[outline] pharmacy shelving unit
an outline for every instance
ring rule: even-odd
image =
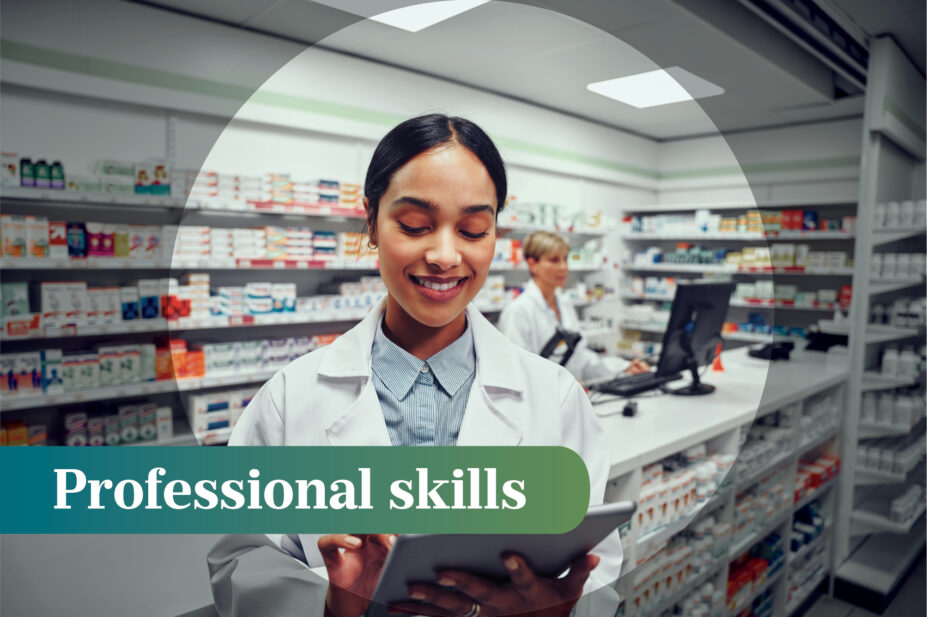
[[[863,140],[863,165],[860,189],[859,221],[854,260],[858,275],[854,279],[853,300],[849,328],[854,333],[865,332],[865,336],[850,336],[850,374],[847,413],[843,447],[844,471],[842,475],[836,532],[838,565],[835,583],[835,594],[876,612],[883,612],[915,558],[925,550],[925,528],[923,510],[905,521],[889,519],[886,489],[899,491],[913,483],[924,484],[924,465],[919,465],[905,473],[864,472],[856,463],[860,439],[884,436],[898,436],[924,430],[922,421],[907,429],[861,422],[862,393],[912,386],[917,380],[881,376],[880,357],[888,345],[924,345],[923,329],[873,327],[869,323],[870,311],[875,304],[924,295],[924,278],[902,279],[871,277],[872,254],[890,252],[924,252],[924,227],[874,229],[876,206],[882,202],[924,199],[925,132],[924,127],[924,78],[888,36],[871,41]]]
[[[622,266],[624,278],[658,276],[689,280],[701,277],[745,281],[767,279],[812,290],[824,287],[839,290],[839,286],[851,283],[854,273],[854,268],[775,267],[735,266],[724,264],[650,263],[633,262]],[[711,247],[737,248],[747,245],[769,245],[781,242],[798,242],[811,245],[813,250],[837,250],[851,252],[856,233],[844,231],[807,231],[783,230],[776,232],[705,232],[693,234],[625,232],[620,236],[629,253],[651,246],[659,246],[666,252],[675,242],[684,241]],[[801,304],[757,298],[732,300],[727,321],[742,322],[751,313],[760,313],[768,325],[781,324],[791,326],[808,327],[824,312],[832,314],[841,308],[834,303]],[[855,214],[856,203],[839,200],[822,200],[772,204],[716,204],[644,206],[624,209],[625,216],[643,216],[670,212],[685,214],[699,209],[727,214],[741,212],[754,208],[814,209],[822,213]],[[739,331],[725,335],[726,341],[733,345],[768,341],[772,336]],[[628,293],[629,286],[625,280],[621,297],[628,303],[647,302],[670,303],[673,298],[650,294],[636,295]],[[626,331],[660,336],[664,329],[660,324],[624,323],[620,326]]]
[[[717,589],[725,590],[730,563],[773,532],[784,538],[786,561],[781,569],[756,585],[736,606],[716,607],[716,615],[735,616],[768,588],[772,590],[774,616],[789,617],[812,602],[827,585],[834,570],[834,517],[840,488],[839,475],[785,505],[736,539],[730,538],[711,550],[717,556],[670,594],[661,595],[642,608],[635,608],[635,573],[672,538],[709,514],[719,523],[732,522],[739,495],[773,472],[782,472],[790,499],[799,461],[814,460],[823,455],[838,455],[841,447],[847,371],[846,366],[829,366],[820,352],[796,352],[789,362],[771,363],[749,357],[742,348],[723,352],[724,372],[709,372],[703,379],[717,386],[718,395],[686,398],[684,406],[665,396],[643,396],[638,399],[638,413],[632,418],[622,416],[623,401],[614,398],[593,404],[610,441],[613,461],[605,501],[639,500],[644,468],[678,452],[704,443],[708,453],[737,454],[754,421],[776,412],[792,418],[789,448],[777,451],[748,470],[730,472],[715,495],[691,511],[688,516],[641,534],[635,525],[623,534],[624,564],[616,587],[624,602],[617,615],[659,616],[708,581]],[[788,545],[793,514],[813,500],[821,502],[827,521],[823,533],[798,554],[791,554]],[[802,555],[820,545],[825,545],[826,561],[822,570],[795,591],[790,600],[786,581]],[[801,415],[819,407],[827,410],[833,422],[802,430]]]
[[[263,225],[300,225],[344,231],[360,231],[364,216],[354,208],[305,204],[288,205],[224,201],[128,194],[106,194],[3,186],[0,197],[4,214],[32,214],[60,220],[161,225],[210,225],[218,227],[257,227]],[[106,258],[63,259],[3,258],[0,262],[5,281],[86,280],[92,285],[134,284],[136,279],[174,277],[190,271],[210,271],[214,284],[242,284],[248,280],[293,280],[295,272],[311,288],[335,277],[353,278],[376,271],[376,263],[349,263],[334,261],[273,262],[253,260],[194,260]],[[139,320],[85,328],[43,329],[23,338],[5,332],[0,340],[5,354],[52,348],[68,350],[91,348],[99,344],[150,343],[157,337],[190,335],[207,341],[252,339],[262,337],[324,334],[344,331],[362,315],[316,316],[277,314],[257,317],[183,320]],[[151,401],[174,409],[174,437],[164,442],[144,442],[166,445],[191,445],[197,443],[187,423],[182,399],[187,393],[240,387],[256,389],[272,372],[264,372],[116,385],[43,396],[7,396],[0,403],[3,422],[20,419],[29,424],[45,424],[53,444],[66,412],[114,409],[121,403]],[[199,437],[203,443],[220,443],[228,437],[220,431]]]
[[[264,225],[299,225],[345,231],[360,231],[365,217],[357,209],[333,205],[264,203],[124,194],[100,194],[3,186],[0,197],[5,214],[34,214],[52,219],[164,225],[209,225],[217,227],[258,227]],[[299,296],[325,282],[377,274],[376,261],[179,258],[135,259],[107,257],[67,258],[5,258],[0,258],[4,281],[87,280],[92,284],[133,284],[136,278],[180,277],[184,272],[210,272],[213,284],[242,284],[248,280],[299,281]],[[343,332],[365,316],[366,308],[340,312],[282,313],[250,316],[136,320],[104,325],[34,330],[25,335],[0,334],[4,353],[17,353],[51,347],[72,350],[102,344],[152,342],[156,337],[169,336],[214,341],[248,340],[258,337],[300,336]],[[101,387],[50,395],[4,397],[0,404],[3,422],[16,419],[47,426],[53,439],[64,413],[81,410],[89,403],[114,407],[120,403],[151,399],[174,409],[175,436],[160,445],[219,444],[227,440],[229,431],[222,429],[195,436],[191,433],[179,398],[187,393],[241,387],[255,388],[273,374],[266,372],[159,381]],[[500,227],[500,234],[520,237],[540,227],[510,223]],[[558,231],[584,240],[604,236],[606,229],[566,229]],[[501,265],[490,270],[521,280],[527,277],[526,267]],[[505,305],[478,305],[492,320]],[[578,277],[594,269],[573,268]]]

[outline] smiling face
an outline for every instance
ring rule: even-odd
[[[387,190],[381,197],[372,237],[378,248],[381,276],[388,290],[385,326],[401,339],[416,335],[415,328],[445,329],[455,337],[462,332],[465,321],[464,310],[485,282],[495,250],[496,230],[495,226],[496,198],[495,187],[485,167],[473,153],[456,143],[448,143],[431,149],[413,158],[393,175]]]
[[[553,293],[555,289],[566,285],[569,274],[568,263],[568,254],[566,249],[554,249],[546,253],[539,258],[527,258],[527,262],[534,281],[545,294]]]

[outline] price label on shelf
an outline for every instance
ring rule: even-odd
[[[287,266],[286,262],[282,261],[275,261],[273,264],[273,268],[276,269],[285,269],[288,267]]]

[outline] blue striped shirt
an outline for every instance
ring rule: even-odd
[[[472,331],[468,323],[463,334],[451,344],[424,361],[407,352],[387,338],[382,331],[382,318],[376,330],[372,350],[372,377],[385,419],[391,442],[394,446],[414,446],[427,445],[452,446],[456,444],[471,387],[475,377],[476,362]]]

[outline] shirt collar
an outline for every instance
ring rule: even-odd
[[[464,333],[457,339],[449,345],[428,359],[427,363],[437,380],[449,395],[454,396],[460,388],[474,374],[476,362],[472,330],[468,321]]]
[[[529,294],[536,304],[556,319],[556,315],[544,297],[542,292],[532,278],[526,285],[523,291],[524,294]],[[562,317],[562,294],[560,288],[555,288],[555,300]]]
[[[383,318],[381,316],[375,332],[371,360],[371,369],[389,390],[400,400],[404,399],[414,384],[423,366],[427,364],[437,381],[448,394],[453,396],[475,371],[476,361],[472,330],[468,321],[464,333],[452,343],[425,361],[420,360],[397,345],[384,334],[382,327]]]

